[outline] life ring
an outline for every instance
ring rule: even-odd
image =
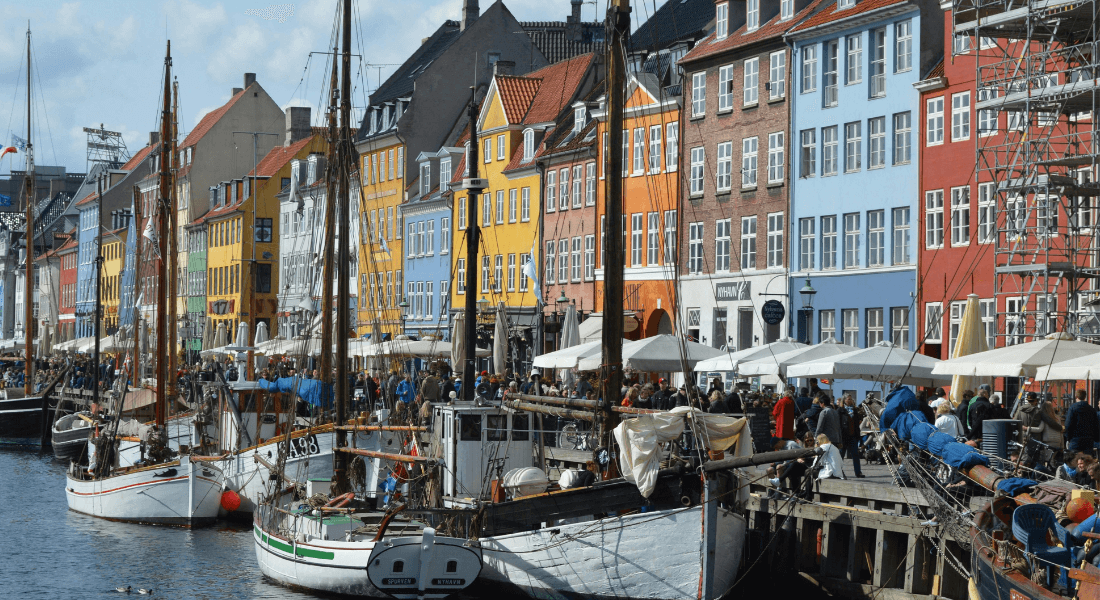
[[[349,492],[331,499],[325,506],[325,508],[343,508],[354,499],[355,494]]]

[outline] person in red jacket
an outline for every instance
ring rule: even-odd
[[[795,439],[794,415],[795,409],[795,404],[789,392],[785,392],[773,408],[772,415],[775,421],[775,438],[791,440]]]

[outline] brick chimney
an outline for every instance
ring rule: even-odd
[[[515,62],[511,61],[498,60],[493,64],[494,70],[493,75],[496,76],[507,75],[509,76],[514,74]]]
[[[244,73],[244,89],[246,89],[254,83],[256,82],[256,73]]]
[[[149,133],[149,145],[154,146],[159,143],[159,131],[153,131]]]
[[[232,90],[231,96],[235,96],[244,90],[242,89],[244,88],[235,87]]]
[[[571,10],[572,8],[571,16],[567,18],[567,22],[574,23],[580,23],[581,17],[582,0],[571,0]]]
[[[463,31],[479,18],[479,7],[478,0],[464,0],[460,25],[460,30]]]
[[[311,124],[311,107],[288,107],[285,112],[285,121],[286,133],[284,146],[289,146],[294,143],[312,135]]]

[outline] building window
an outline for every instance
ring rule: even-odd
[[[558,245],[558,283],[563,284],[568,283],[569,271],[569,238],[559,240]]]
[[[431,167],[430,162],[421,164],[420,169],[420,194],[423,198],[429,195],[431,188],[430,179]]]
[[[868,169],[880,168],[885,166],[886,150],[886,136],[885,117],[876,117],[868,120],[869,130],[869,158]]]
[[[994,241],[995,237],[995,215],[994,210],[995,206],[994,191],[994,183],[984,183],[978,185],[978,243],[990,243]]]
[[[702,273],[703,265],[703,222],[689,223],[689,260],[688,269],[689,273]]]
[[[700,339],[700,324],[701,310],[697,308],[690,308],[686,311],[687,315],[687,336],[689,340],[699,343]]]
[[[496,224],[504,224],[504,190],[498,190],[496,193]]]
[[[742,168],[741,172],[742,176],[742,188],[755,188],[757,184],[758,148],[758,137],[751,137],[743,140]]]
[[[800,258],[800,263],[799,268],[802,270],[810,270],[814,269],[815,261],[815,218],[803,218],[799,220]]]
[[[822,243],[822,269],[836,269],[837,236],[837,217],[833,215],[821,217]]]
[[[254,292],[264,294],[271,293],[271,270],[272,265],[267,263],[258,263],[256,266],[256,288]]]
[[[910,20],[904,20],[895,24],[895,43],[896,47],[895,52],[895,72],[909,71],[912,67],[912,25]]]
[[[555,283],[556,279],[555,263],[556,253],[556,243],[554,240],[546,241],[545,262],[545,282],[549,284]]]
[[[490,291],[491,287],[491,256],[483,256],[481,266],[481,292],[486,293]]]
[[[875,98],[886,96],[886,85],[885,70],[886,54],[885,50],[886,44],[886,29],[875,29],[870,32],[871,55],[870,72],[870,97]]]
[[[722,272],[730,270],[730,245],[731,223],[730,219],[716,220],[715,247],[715,271]]]
[[[846,85],[862,82],[862,56],[863,52],[862,43],[862,33],[850,35],[846,38],[846,70],[847,72]]]
[[[571,194],[572,198],[572,209],[581,208],[583,200],[582,191],[582,187],[584,184],[584,165],[576,165],[572,167],[572,190]]]
[[[907,264],[911,264],[910,251],[910,209],[907,207],[901,207],[892,209],[893,223],[893,264],[898,265]]]
[[[978,111],[979,135],[983,137],[995,134],[997,129],[998,121],[998,112],[994,109],[983,109]],[[996,90],[991,88],[978,89],[978,102],[980,103],[994,99],[997,95]]]
[[[444,158],[440,159],[440,191],[443,192],[445,187],[450,182],[452,177],[451,168],[451,160],[449,156]]]
[[[823,310],[819,312],[819,341],[825,341],[831,339],[836,339],[836,335],[835,311],[831,310]]]
[[[546,210],[548,212],[554,212],[556,209],[556,200],[557,186],[556,182],[557,172],[552,170],[546,172],[546,192],[545,196]]]
[[[750,216],[741,218],[741,269],[756,269],[756,248],[757,216]]]
[[[732,110],[733,85],[732,81],[733,69],[733,65],[724,65],[719,68],[718,111],[720,113],[726,112]]]
[[[891,333],[891,343],[900,348],[907,349],[909,346],[909,308],[905,307],[895,307],[891,309],[891,319],[890,323]]]
[[[962,321],[965,310],[966,301],[956,301],[949,304],[949,314],[948,357],[953,357],[954,353],[954,347],[957,342],[961,328]]]
[[[844,243],[845,247],[844,268],[856,268],[860,267],[859,260],[860,222],[860,213],[850,213],[844,215]]]
[[[423,318],[428,319],[435,318],[434,307],[434,282],[427,282],[423,285],[425,286],[424,299],[424,309]]]
[[[885,212],[882,210],[868,211],[868,259],[867,264],[871,267],[885,265]]]
[[[493,219],[493,213],[492,194],[487,192],[482,195],[482,227],[490,227]]]
[[[815,176],[816,168],[816,130],[812,129],[800,131],[801,148],[800,157],[800,174],[803,178]]]
[[[785,160],[785,155],[784,132],[769,133],[768,158],[768,184],[782,183],[784,178]]]
[[[859,171],[861,167],[862,147],[862,141],[861,122],[857,121],[852,123],[845,124],[846,153],[845,168],[845,172],[854,172]]]
[[[770,268],[783,267],[784,229],[784,217],[783,213],[774,213],[768,215],[768,223],[767,240],[768,244],[767,265]]]
[[[458,259],[456,269],[456,294],[464,294],[466,290],[466,260],[464,259]]]
[[[633,131],[633,164],[632,175],[641,175],[645,167],[645,156],[644,156],[646,140],[645,139],[645,128],[635,128]]]
[[[636,267],[642,266],[643,262],[643,213],[636,213],[631,215],[631,266]]]
[[[927,117],[926,138],[928,146],[943,144],[944,111],[944,101],[943,97],[938,97],[927,100]]]
[[[690,195],[694,196],[703,195],[704,160],[704,149],[701,147],[691,148],[690,179]]]
[[[781,4],[780,19],[785,20],[789,19],[793,17],[793,10],[794,0],[781,0]]]
[[[506,156],[506,136],[502,134],[497,136],[497,160],[504,160]]]
[[[728,35],[728,2],[723,2],[716,5],[716,40],[724,40]]]
[[[661,168],[662,148],[662,127],[659,125],[649,127],[649,173],[659,173]],[[594,176],[594,163],[589,164],[593,167],[590,169]]]
[[[563,211],[569,209],[570,199],[570,168],[562,168],[559,173],[559,187],[560,193],[558,205],[558,209]]]
[[[964,246],[969,244],[970,234],[970,203],[969,186],[963,187],[951,188],[951,224],[952,246]]]
[[[692,80],[692,117],[701,117],[705,115],[706,72],[693,73]]]
[[[664,211],[664,263],[670,265],[676,263],[677,247],[678,240],[677,235],[677,210],[671,210],[669,211]]]
[[[925,319],[926,323],[924,343],[942,343],[942,321],[943,311],[941,302],[930,302],[925,304]]]
[[[986,339],[987,347],[992,350],[995,346],[996,332],[996,321],[995,300],[990,299],[986,300],[979,300],[982,328]]]
[[[926,249],[943,248],[944,226],[944,217],[943,212],[944,208],[943,195],[943,190],[927,191],[925,204],[926,214]]]
[[[822,129],[823,139],[823,151],[822,158],[823,168],[822,172],[823,176],[837,175],[838,166],[838,126],[827,127]]]
[[[809,45],[802,48],[801,54],[802,58],[802,65],[801,69],[802,81],[801,93],[809,93],[817,90],[817,45]]]
[[[515,292],[516,274],[516,254],[508,254],[508,271],[507,292]]]
[[[587,235],[584,239],[584,246],[585,250],[584,261],[584,279],[591,282],[594,278],[595,260],[595,235]]]
[[[755,57],[744,61],[744,106],[750,106],[758,103],[759,78],[759,58]],[[749,0],[750,3],[755,0]]]
[[[435,220],[428,220],[425,224],[424,243],[425,247],[423,252],[428,256],[434,255],[435,243]]]
[[[503,255],[496,255],[494,259],[493,284],[492,282],[493,291],[499,293],[501,291],[503,280]]]
[[[865,313],[865,317],[867,328],[866,343],[866,347],[872,347],[878,344],[884,340],[884,333],[883,312],[883,308],[868,308]]]
[[[525,187],[521,189],[521,221],[526,222],[530,221],[530,187]]]
[[[666,137],[665,141],[666,153],[665,163],[667,172],[672,172],[677,170],[678,162],[678,122],[675,122],[666,124]]]
[[[572,238],[571,275],[571,280],[574,282],[581,282],[582,265],[581,263],[582,245],[582,238],[579,236]]]
[[[894,148],[893,165],[909,164],[911,155],[911,113],[907,111],[908,112],[898,113],[893,116],[894,133]]]
[[[520,267],[519,288],[519,292],[528,292],[528,278],[526,272],[526,268],[531,259],[530,254],[522,253],[519,259]]]
[[[859,347],[859,330],[858,309],[842,309],[843,329],[843,343],[855,347]]]
[[[517,219],[517,190],[513,188],[508,191],[508,223],[515,223]]]
[[[747,0],[746,7],[746,20],[747,30],[751,32],[757,29],[760,25],[759,4],[760,0]]]
[[[273,218],[256,218],[254,229],[255,242],[260,243],[270,243],[273,239]]]
[[[483,142],[483,161],[486,165],[492,162],[492,138],[488,136]]]
[[[660,224],[660,212],[650,212],[647,216],[648,221],[647,234],[647,264],[651,266],[659,265],[660,257],[660,241],[661,237]]]
[[[769,98],[772,100],[777,100],[785,97],[785,86],[786,68],[785,59],[786,55],[785,50],[771,53],[769,58],[770,68],[770,73],[768,86],[769,90]]]
[[[585,177],[585,199],[584,201],[586,206],[594,206],[596,202],[596,162],[590,162],[585,165],[586,172]]]
[[[441,220],[441,231],[440,254],[448,254],[451,242],[450,227],[450,217],[443,217]]]
[[[969,91],[952,95],[952,141],[968,140],[970,136],[970,96]]]
[[[523,132],[523,161],[528,162],[533,159],[534,149],[534,130],[528,129]]]
[[[824,46],[823,101],[823,107],[833,107],[837,105],[838,101],[838,40],[826,41]]]
[[[462,197],[458,199],[458,230],[465,230],[467,226],[467,197]]]
[[[729,191],[731,187],[732,156],[732,142],[718,143],[717,154],[716,188],[718,192],[725,192]]]

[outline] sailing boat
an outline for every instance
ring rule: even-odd
[[[27,35],[27,103],[26,172],[24,188],[25,217],[24,308],[24,357],[25,365],[23,390],[14,389],[2,390],[0,398],[0,446],[49,447],[49,410],[47,394],[38,397],[32,396],[33,371],[32,339],[34,327],[33,305],[34,225],[35,193],[36,186],[31,121],[32,106],[31,85],[31,32],[28,26]]]
[[[167,386],[170,375],[166,361],[169,325],[166,307],[169,300],[165,283],[169,278],[167,257],[174,255],[169,230],[168,216],[173,209],[168,198],[174,186],[170,169],[173,146],[170,136],[171,110],[170,106],[171,58],[169,40],[165,59],[164,98],[161,126],[160,192],[163,197],[151,219],[157,219],[159,226],[159,245],[157,309],[157,344],[156,419],[154,425],[139,425],[126,421],[127,429],[122,431],[123,421],[119,416],[108,426],[110,430],[96,439],[95,463],[88,469],[72,464],[66,478],[66,496],[70,510],[110,520],[139,523],[194,527],[212,523],[217,518],[222,487],[221,474],[216,468],[173,450],[168,443],[166,424],[167,405],[170,400]],[[145,460],[134,466],[118,466],[118,445],[122,436],[137,436],[141,441]],[[136,368],[139,328],[135,326],[131,365]]]

